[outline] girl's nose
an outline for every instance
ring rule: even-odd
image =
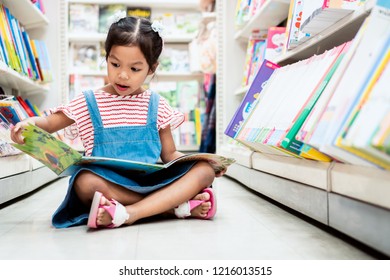
[[[127,80],[129,78],[126,72],[127,71],[121,71],[119,74],[119,78],[122,79]]]

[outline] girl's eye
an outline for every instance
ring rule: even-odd
[[[119,68],[119,64],[117,63],[112,62],[111,65],[117,68],[118,66]]]
[[[135,72],[137,72],[141,71],[141,69],[132,67],[131,66],[131,70]]]

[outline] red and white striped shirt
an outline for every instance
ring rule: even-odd
[[[104,127],[130,126],[139,125],[145,125],[147,121],[148,108],[151,92],[147,90],[140,94],[136,95],[123,96],[115,95],[100,90],[94,92],[97,103]],[[94,132],[87,105],[85,97],[83,93],[66,105],[61,105],[53,110],[52,113],[61,111],[75,121],[75,126],[72,126],[72,136],[75,137],[79,136],[83,143],[85,150],[85,155],[91,155],[94,141]],[[173,109],[168,103],[166,99],[160,96],[158,112],[157,126],[158,130],[165,128],[170,125],[173,130],[178,127],[184,120],[184,114]]]

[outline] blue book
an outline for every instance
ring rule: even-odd
[[[0,112],[8,121],[10,123],[14,125],[17,125],[15,124],[21,121],[15,109],[10,105],[0,105]]]
[[[32,69],[33,73],[33,79],[38,80],[40,80],[39,72],[37,66],[35,59],[35,57],[30,43],[30,39],[28,34],[26,31],[22,30],[22,32],[24,43],[26,47],[28,55]]]
[[[244,121],[249,114],[255,102],[259,96],[266,82],[271,76],[275,69],[279,68],[279,66],[267,60],[264,60],[257,73],[251,85],[248,90],[239,107],[236,111],[225,131],[226,135],[234,139],[241,126]]]

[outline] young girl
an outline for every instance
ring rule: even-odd
[[[51,133],[72,125],[76,125],[87,155],[117,158],[154,163],[160,158],[164,162],[168,162],[183,155],[176,150],[171,131],[183,122],[183,114],[173,110],[164,98],[153,92],[142,88],[145,78],[155,73],[163,46],[160,25],[141,18],[125,17],[112,24],[109,30],[105,44],[108,79],[109,83],[101,89],[85,92],[65,106],[58,106],[50,116],[30,118],[15,125],[11,132],[12,141],[23,144],[22,130],[29,122]],[[108,227],[117,227],[124,224],[129,225],[140,219],[167,212],[172,213],[181,218],[189,216],[208,220],[214,216],[216,209],[213,191],[210,187],[216,175],[211,166],[206,162],[200,161],[187,163],[160,171],[146,177],[139,176],[95,166],[81,166],[70,179],[68,191],[64,200],[52,217],[53,226],[60,228],[83,224],[93,228]]]

